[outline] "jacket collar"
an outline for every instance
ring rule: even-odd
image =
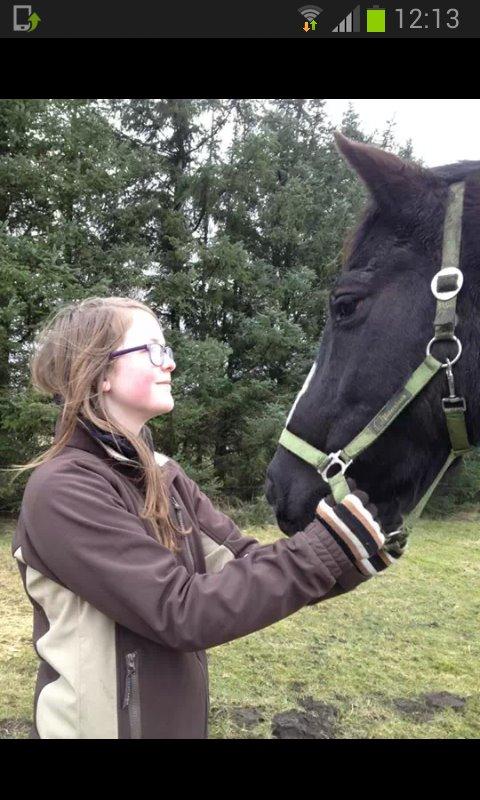
[[[84,450],[102,458],[109,456],[121,461],[138,466],[138,462],[117,449],[113,440],[108,445],[108,434],[105,441],[99,438],[91,428],[85,426],[84,421],[77,417],[77,422],[74,430],[66,446]],[[154,447],[151,433],[145,425],[142,429],[142,435],[150,449],[154,452]],[[60,437],[61,415],[60,413],[55,424],[54,442],[57,442]],[[103,431],[98,431],[99,435],[103,435]],[[122,437],[120,437],[120,444],[122,441]]]
[[[138,467],[138,462],[127,457],[115,448],[108,445],[101,440],[93,436],[91,432],[86,429],[78,417],[76,426],[66,446],[79,449],[84,450],[104,459],[111,457],[120,462],[124,462],[125,465]],[[171,460],[165,455],[155,450],[152,435],[148,426],[144,425],[142,429],[142,435],[154,455],[156,463],[161,467]],[[60,437],[61,412],[56,421],[54,436],[54,442],[57,442]]]

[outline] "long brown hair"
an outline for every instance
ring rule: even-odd
[[[131,309],[141,309],[156,317],[150,308],[138,300],[114,296],[105,298],[93,297],[63,305],[50,316],[36,337],[33,354],[30,360],[31,382],[39,393],[60,397],[62,406],[59,438],[46,451],[24,465],[13,464],[14,480],[23,472],[41,465],[56,456],[71,438],[79,419],[79,414],[104,431],[124,437],[137,451],[141,477],[145,482],[145,503],[139,517],[151,521],[157,540],[174,552],[179,551],[178,537],[185,533],[174,524],[169,512],[169,501],[163,476],[164,468],[157,464],[153,454],[140,433],[136,436],[108,414],[102,389],[103,381],[115,371],[116,361],[108,359],[109,354],[120,347],[125,334],[131,323]]]

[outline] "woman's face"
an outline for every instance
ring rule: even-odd
[[[167,357],[162,367],[153,365],[150,359],[149,352],[145,349],[121,355],[113,359],[103,386],[106,404],[109,414],[135,434],[139,433],[143,425],[151,418],[171,411],[174,405],[170,384],[172,372],[175,368],[175,363]],[[132,321],[118,350],[150,343],[154,340],[165,346],[165,340],[159,324],[153,315],[141,309],[133,309],[131,313]]]

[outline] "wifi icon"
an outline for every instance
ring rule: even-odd
[[[318,17],[321,12],[322,14],[322,9],[316,6],[312,5],[306,5],[297,9],[301,15],[310,22]]]

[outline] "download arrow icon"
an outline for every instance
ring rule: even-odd
[[[310,29],[309,23],[307,22],[305,22],[303,28],[305,32],[308,32]]]

